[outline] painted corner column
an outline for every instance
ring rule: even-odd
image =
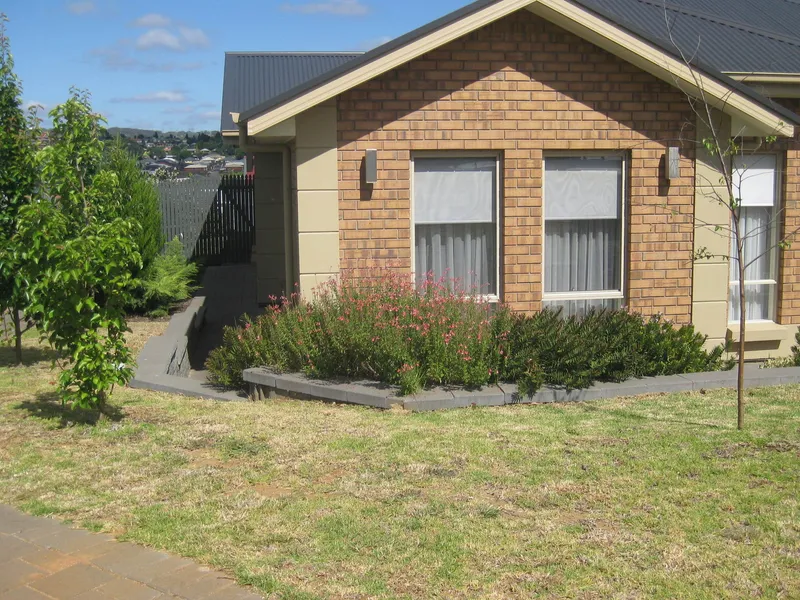
[[[709,154],[702,141],[712,135],[707,123],[697,121],[697,151],[696,168],[694,248],[696,254],[700,251],[712,254],[711,258],[702,258],[693,262],[693,292],[692,321],[698,331],[709,337],[708,347],[725,343],[728,331],[728,308],[730,273],[730,264],[727,257],[730,253],[729,210],[721,201],[728,202],[727,193],[719,158]],[[715,110],[712,115],[719,140],[727,140],[730,134],[730,117]]]
[[[338,181],[337,110],[335,101],[330,101],[308,110],[296,117],[296,182],[297,192],[296,219],[298,236],[297,253],[298,281],[301,295],[310,297],[315,286],[339,274],[340,266],[339,236]]]
[[[254,187],[256,237],[255,250],[255,258],[257,282],[257,297],[259,304],[266,304],[271,296],[281,296],[287,289],[287,277],[285,267],[284,189],[283,156],[281,152],[256,152],[255,157],[256,165]]]

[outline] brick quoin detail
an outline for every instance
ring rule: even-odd
[[[410,160],[414,151],[500,151],[502,162],[502,210],[500,215],[502,300],[515,310],[529,312],[541,309],[543,264],[542,159],[550,151],[625,151],[629,154],[628,277],[628,306],[645,314],[661,313],[682,324],[691,320],[694,174],[694,144],[694,129],[686,126],[694,120],[687,100],[681,91],[589,43],[523,10],[345,93],[338,97],[340,248],[342,268],[359,272],[389,265],[411,271]],[[667,145],[681,145],[681,177],[665,188],[660,178],[660,163]],[[370,190],[362,184],[362,160],[368,148],[378,149],[379,182]]]
[[[791,246],[781,251],[779,283],[781,288],[778,297],[778,322],[784,325],[800,324],[800,235],[791,235],[800,228],[800,134],[795,139],[785,143],[778,143],[778,149],[785,149],[786,157],[783,185],[783,212],[782,237],[789,238]],[[800,114],[800,99],[778,99],[777,102],[796,113]]]

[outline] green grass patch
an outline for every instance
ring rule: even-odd
[[[125,539],[187,556],[222,569],[274,598],[624,598],[792,598],[800,586],[800,386],[748,390],[746,430],[735,430],[735,393],[728,391],[651,396],[566,405],[522,406],[416,414],[277,399],[262,403],[225,404],[126,389],[113,396],[119,417],[88,423],[65,418],[50,395],[53,376],[48,362],[36,362],[20,368],[0,368],[0,500],[34,514],[62,517],[89,529],[114,532]]]

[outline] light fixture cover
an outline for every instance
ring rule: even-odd
[[[367,149],[365,159],[365,180],[368,185],[374,185],[378,180],[377,157],[377,150],[373,149]]]
[[[667,157],[667,178],[670,180],[680,178],[680,149],[677,147],[669,147]]]

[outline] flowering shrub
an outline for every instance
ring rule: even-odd
[[[511,318],[490,317],[490,306],[444,282],[429,278],[419,290],[407,275],[392,271],[386,271],[368,281],[345,277],[328,282],[317,289],[313,302],[301,302],[295,296],[284,298],[257,319],[246,321],[242,328],[225,330],[225,344],[210,355],[207,365],[213,381],[219,385],[240,387],[243,368],[265,364],[281,371],[302,371],[308,375],[323,378],[364,378],[399,385],[403,393],[412,393],[427,386],[450,384],[477,387],[497,380],[502,361],[499,345],[509,332],[501,329]]]
[[[280,300],[262,316],[225,331],[223,346],[211,352],[207,365],[212,382],[225,387],[243,388],[242,371],[250,367],[267,366],[282,372],[301,371],[310,376],[327,379],[342,378],[369,379],[398,385],[404,395],[434,385],[458,385],[475,388],[497,381],[518,382],[523,391],[531,393],[544,384],[572,389],[588,387],[595,381],[621,381],[634,377],[692,372],[719,369],[721,347],[707,353],[704,349],[705,338],[688,325],[678,328],[656,316],[649,320],[623,311],[597,311],[582,317],[562,318],[558,312],[544,311],[531,316],[515,315],[501,307],[495,309],[445,282],[428,279],[419,290],[405,273],[386,271],[367,281],[344,277],[319,287],[312,302],[300,301],[296,294]]]

